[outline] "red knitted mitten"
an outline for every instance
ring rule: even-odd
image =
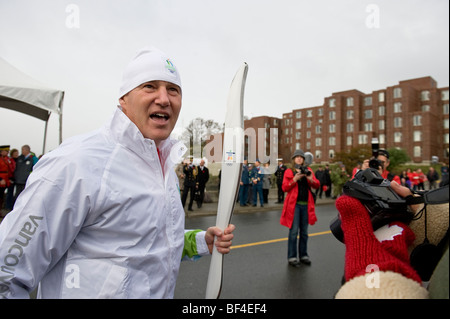
[[[343,230],[346,248],[345,265],[345,277],[347,281],[357,276],[365,275],[368,271],[366,270],[369,265],[374,265],[381,271],[391,271],[399,273],[420,283],[421,279],[416,272],[409,264],[409,259],[407,250],[407,246],[411,239],[411,231],[406,225],[399,223],[393,223],[389,226],[384,226],[388,231],[388,235],[381,236],[383,240],[381,244],[374,233],[369,215],[366,209],[359,200],[348,196],[341,196],[336,201],[336,206],[340,214],[342,231]]]

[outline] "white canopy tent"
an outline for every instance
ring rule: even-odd
[[[59,143],[62,143],[62,122],[64,91],[48,88],[44,86],[39,82],[23,73],[19,70],[0,57],[0,107],[23,113],[39,119],[45,121],[43,149],[42,154],[45,153],[48,123],[51,113],[56,113],[59,117]]]

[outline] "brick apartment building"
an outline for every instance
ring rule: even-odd
[[[419,163],[428,163],[433,156],[437,156],[439,161],[448,163],[449,157],[449,87],[438,88],[435,80],[430,77],[425,77],[402,81],[395,85],[366,94],[355,89],[341,92],[337,92],[325,98],[323,106],[318,106],[292,110],[292,112],[282,114],[282,118],[262,116],[253,118],[245,121],[245,129],[253,128],[257,133],[259,128],[265,129],[266,154],[269,154],[270,128],[278,129],[278,156],[288,162],[295,149],[300,148],[313,154],[316,163],[325,162],[332,162],[336,153],[345,150],[361,145],[371,145],[372,137],[378,137],[381,148],[397,147],[406,150],[412,161]],[[253,136],[246,136],[246,153],[255,146],[252,141],[257,139]]]

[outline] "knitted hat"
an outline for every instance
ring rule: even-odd
[[[299,149],[295,150],[295,151],[292,156],[292,160],[293,159],[298,156],[302,156],[301,157],[305,158],[305,153],[302,151],[304,150]]]
[[[381,271],[390,271],[398,273],[406,277],[421,283],[421,279],[415,270],[411,266],[409,262],[408,246],[414,241],[414,234],[407,225],[398,222],[394,222],[380,228],[374,233],[369,215],[365,207],[356,199],[345,195],[340,197],[336,201],[336,206],[340,214],[342,229],[344,233],[344,239],[346,247],[345,266],[345,277],[347,281],[355,277],[362,276],[368,272],[368,269],[375,268]]]
[[[121,86],[119,92],[119,99],[135,88],[144,83],[157,80],[169,82],[178,85],[181,89],[181,81],[179,73],[172,60],[163,52],[153,47],[145,47],[138,52],[125,69]]]

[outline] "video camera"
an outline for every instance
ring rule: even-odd
[[[379,160],[377,158],[378,155],[380,150],[379,147],[379,142],[378,138],[374,137],[373,139],[372,137],[372,158],[369,162],[369,167],[371,168],[378,169],[383,168],[383,163]]]
[[[382,177],[376,168],[368,168],[358,172],[353,179],[349,181],[343,186],[343,194],[359,199],[366,208],[371,219],[373,231],[393,221],[399,221],[408,224],[414,217],[414,213],[410,210],[409,205],[424,203],[425,204],[437,204],[448,203],[449,199],[449,189],[448,185],[431,191],[416,192],[419,196],[415,197],[411,195],[403,198],[396,193],[390,186],[390,181]],[[330,228],[333,234],[339,241],[343,242],[344,236],[341,227],[341,222],[338,216],[330,222]]]

